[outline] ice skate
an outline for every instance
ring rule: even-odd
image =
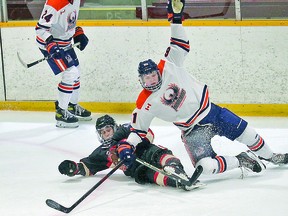
[[[189,181],[189,178],[185,171],[183,169],[181,165],[181,167],[177,165],[169,164],[170,165],[165,165],[163,168],[164,171],[168,173],[172,173],[176,175],[180,178],[186,181]]]
[[[78,123],[78,119],[72,114],[67,110],[61,109],[59,106],[56,110],[56,112],[55,119],[57,120],[56,127],[63,128],[76,128],[80,125]]]
[[[268,161],[276,165],[283,165],[288,164],[288,153],[284,154],[281,154],[273,153],[273,155],[270,159],[266,159],[261,157],[259,157],[260,159]]]
[[[206,184],[201,182],[200,182],[198,179],[195,183],[190,186],[179,183],[178,184],[178,188],[182,189],[186,191],[189,191],[199,188],[206,186]]]
[[[261,172],[264,169],[266,169],[266,167],[256,155],[249,150],[247,152],[243,152],[236,156],[239,161],[240,167],[242,167],[246,169],[250,170],[257,173]]]
[[[168,173],[172,173],[176,175],[180,178],[187,182],[190,180],[188,176],[183,169],[182,165],[178,165],[170,164],[169,165],[165,165],[163,168],[164,171]],[[203,186],[206,185],[202,183],[198,180],[193,184],[190,186],[186,185],[182,183],[181,184],[181,180],[177,180],[179,181],[176,181],[176,187],[182,189],[186,191],[189,191]]]
[[[91,113],[91,112],[80,106],[81,105],[69,103],[68,107],[68,111],[78,118],[78,120],[83,121],[88,121],[92,120]]]

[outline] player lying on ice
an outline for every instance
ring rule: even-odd
[[[174,180],[141,164],[135,161],[135,156],[158,168],[172,169],[178,174],[186,178],[188,177],[184,170],[183,166],[178,158],[174,156],[170,150],[150,143],[153,142],[154,136],[153,132],[149,129],[145,139],[150,141],[144,141],[143,144],[139,144],[135,150],[135,154],[133,154],[134,148],[126,142],[126,139],[130,133],[131,124],[117,125],[114,119],[110,115],[105,115],[96,119],[96,131],[101,145],[94,150],[89,156],[81,159],[79,163],[69,160],[64,160],[58,167],[60,173],[71,177],[76,175],[89,176],[94,175],[98,172],[109,168],[113,168],[119,162],[118,157],[121,160],[126,159],[125,163],[121,168],[124,172],[125,175],[133,177],[137,183],[141,184],[150,183],[154,183],[163,186],[168,186],[180,188],[186,190],[192,190],[195,185],[190,187]],[[196,184],[200,184],[198,181]]]
[[[288,163],[288,154],[284,154],[274,153],[263,139],[246,121],[225,108],[220,107],[210,101],[209,97],[208,86],[198,81],[187,72],[184,67],[184,60],[190,49],[189,41],[182,25],[183,12],[185,0],[172,0],[168,2],[168,18],[171,22],[171,32],[170,47],[167,48],[163,59],[157,64],[150,59],[139,63],[138,70],[139,80],[143,88],[137,99],[137,108],[133,111],[131,119],[132,131],[126,141],[136,147],[141,143],[147,132],[154,117],[157,117],[165,121],[171,122],[181,130],[181,137],[193,165],[197,169],[198,166],[202,166],[204,174],[217,174],[240,167],[247,169],[254,172],[261,172],[265,167],[259,158],[266,160],[274,164],[279,165]],[[247,152],[243,152],[236,156],[229,156],[217,155],[214,151],[211,145],[211,140],[216,135],[223,136],[233,141],[236,140],[246,145],[249,149]]]

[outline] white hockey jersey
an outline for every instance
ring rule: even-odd
[[[70,45],[72,38],[75,33],[76,22],[79,14],[80,0],[47,0],[45,4],[39,20],[35,28],[36,32],[36,40],[38,44],[39,48],[44,49],[46,44],[45,42],[48,37],[52,35],[54,39],[54,41],[58,43],[60,47],[64,47]]]
[[[131,133],[127,140],[131,144],[136,145],[141,141],[140,137],[145,137],[147,131],[154,117],[157,117],[165,121],[172,122],[182,130],[186,131],[191,128],[207,115],[210,110],[211,106],[209,99],[208,89],[206,85],[198,81],[193,77],[184,69],[183,64],[186,56],[190,49],[189,42],[186,36],[183,26],[178,24],[171,24],[171,34],[170,47],[167,49],[164,60],[163,58],[158,65],[159,70],[162,75],[162,84],[160,89],[154,92],[149,91],[144,89],[139,95],[136,104],[137,108],[133,111],[132,118],[132,131],[135,133]]]

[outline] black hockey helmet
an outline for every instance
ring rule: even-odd
[[[99,141],[103,144],[110,144],[112,141],[112,137],[108,139],[104,140],[101,134],[101,130],[105,128],[106,127],[111,127],[115,133],[116,129],[117,131],[118,125],[117,126],[116,121],[110,116],[106,114],[106,115],[100,117],[96,120],[96,124],[95,126],[97,133]]]
[[[146,89],[153,92],[159,90],[162,84],[162,77],[159,70],[157,65],[153,60],[149,59],[139,63],[138,68],[138,74],[140,83],[144,89]],[[144,75],[149,75],[147,74],[155,73],[155,71],[158,77],[158,81],[157,83],[153,85],[147,86],[144,80]]]
[[[98,130],[104,128],[104,127],[109,125],[110,126],[115,126],[116,124],[115,120],[110,116],[106,114],[106,115],[99,117],[96,121],[96,126],[95,124],[96,130]]]

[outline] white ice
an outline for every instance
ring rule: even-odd
[[[71,206],[75,202],[111,170],[103,171],[92,177],[76,177],[70,178],[59,173],[57,168],[59,163],[66,159],[78,161],[83,157],[87,156],[99,145],[95,131],[95,119],[103,114],[93,114],[93,122],[80,122],[80,127],[76,129],[60,129],[55,127],[54,112],[26,112],[0,111],[0,216],[56,216],[66,215],[49,207],[45,204],[45,199],[50,198],[67,207]],[[110,215],[125,216],[150,216],[163,215],[180,216],[184,215],[207,216],[268,216],[272,215],[279,216],[288,215],[288,166],[281,167],[267,164],[267,169],[264,173],[256,174],[250,173],[245,179],[240,179],[241,173],[240,169],[213,176],[201,175],[200,180],[208,185],[204,188],[188,192],[179,189],[162,187],[155,185],[139,185],[131,178],[125,176],[121,171],[117,171],[68,215],[87,216],[106,216]],[[263,137],[275,152],[288,152],[288,118],[256,117],[244,117]],[[155,143],[168,147],[182,160],[187,173],[191,175],[194,169],[180,139],[180,131],[170,123],[166,123],[159,120],[154,120],[151,127],[154,131],[156,136]],[[220,137],[214,137],[213,146],[218,153],[224,155],[234,155],[248,148],[240,143],[232,142]],[[112,115],[120,123],[130,122],[130,115]]]

